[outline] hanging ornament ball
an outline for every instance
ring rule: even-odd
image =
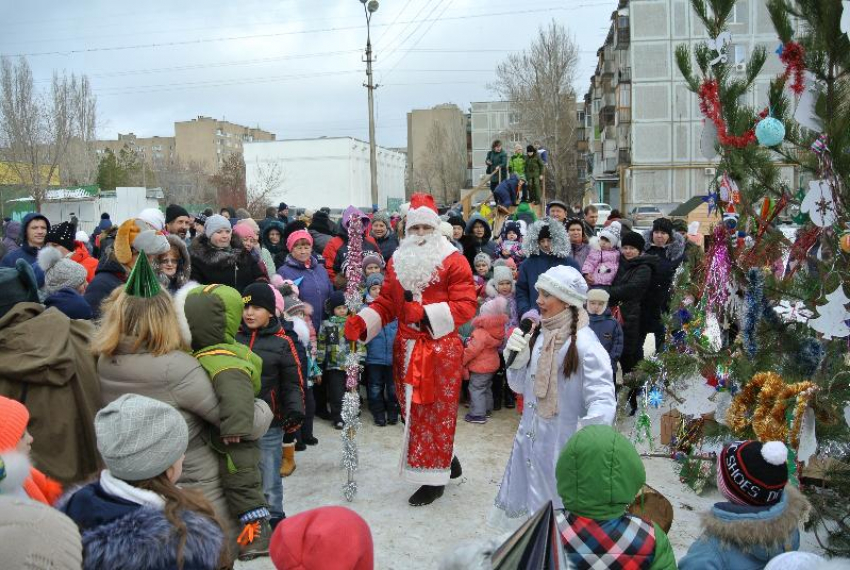
[[[774,147],[778,145],[784,140],[785,134],[785,128],[783,123],[776,118],[768,116],[758,122],[755,132],[758,141],[762,146],[769,147]]]
[[[839,242],[841,250],[845,253],[850,253],[850,231],[843,234],[840,238]]]

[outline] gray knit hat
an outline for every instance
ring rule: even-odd
[[[48,295],[66,287],[77,290],[86,282],[88,273],[85,267],[65,256],[57,248],[48,246],[41,249],[38,254],[38,263],[45,274],[44,290]]]
[[[487,263],[488,268],[492,267],[492,259],[487,253],[481,252],[474,257],[473,262],[473,266],[480,263]]]
[[[232,227],[229,220],[223,216],[217,214],[206,218],[204,225],[204,233],[207,237],[211,237],[215,232],[224,229],[232,229]]]
[[[373,286],[378,285],[383,285],[384,278],[383,274],[379,273],[374,273],[365,278],[366,292]]]
[[[3,568],[38,570],[80,570],[82,566],[82,548],[81,537],[76,524],[68,517],[60,511],[42,503],[15,496],[0,496],[0,540],[0,558]]]
[[[288,315],[294,311],[299,310],[305,310],[305,304],[297,295],[291,294],[284,297],[284,313]]]
[[[137,481],[152,478],[163,473],[184,454],[188,444],[188,428],[183,416],[171,405],[146,397],[135,394],[125,394],[105,407],[96,415],[95,424],[98,450],[112,475],[125,481]]]
[[[372,223],[379,221],[384,223],[389,231],[391,229],[390,218],[389,213],[385,210],[381,210],[374,213],[372,217]]]
[[[513,273],[510,267],[506,266],[498,266],[493,268],[493,280],[497,286],[501,281],[509,281],[512,283],[514,282]]]

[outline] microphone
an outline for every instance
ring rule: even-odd
[[[518,328],[522,331],[524,335],[528,334],[532,329],[534,325],[534,321],[530,318],[526,318],[521,321]],[[513,362],[518,354],[518,351],[510,351],[508,358],[506,362],[506,368],[510,367]]]
[[[408,290],[404,290],[404,300],[407,302],[412,302],[413,300],[413,294],[412,292]]]

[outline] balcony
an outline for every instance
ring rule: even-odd
[[[618,83],[631,83],[631,68],[629,67],[619,68],[618,75]]]
[[[614,126],[616,121],[616,112],[615,107],[611,106],[601,108],[599,115],[599,123],[601,127]]]
[[[625,50],[629,48],[630,44],[630,28],[626,27],[627,28],[619,28],[616,33],[616,45],[615,49],[620,50]]]
[[[603,79],[607,76],[613,76],[615,71],[615,65],[613,61],[607,60],[609,61],[604,61],[601,67],[601,72]]]
[[[631,164],[631,154],[629,149],[620,149],[618,155],[618,164],[627,165]]]
[[[606,173],[613,173],[617,171],[617,158],[606,158],[603,162],[603,171]]]

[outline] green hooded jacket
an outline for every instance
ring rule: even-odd
[[[184,310],[191,334],[193,355],[208,373],[220,403],[221,437],[236,436],[244,437],[251,434],[254,414],[254,397],[260,392],[262,360],[247,347],[235,341],[235,336],[241,322],[243,305],[242,296],[232,287],[221,285],[208,285],[194,288],[186,297]]]
[[[556,468],[557,489],[566,511],[575,515],[601,521],[622,517],[646,481],[645,469],[640,457],[631,442],[611,427],[603,425],[591,425],[583,428],[574,434],[560,455]],[[665,532],[655,523],[655,554],[650,570],[673,569],[677,567],[673,551]]]

